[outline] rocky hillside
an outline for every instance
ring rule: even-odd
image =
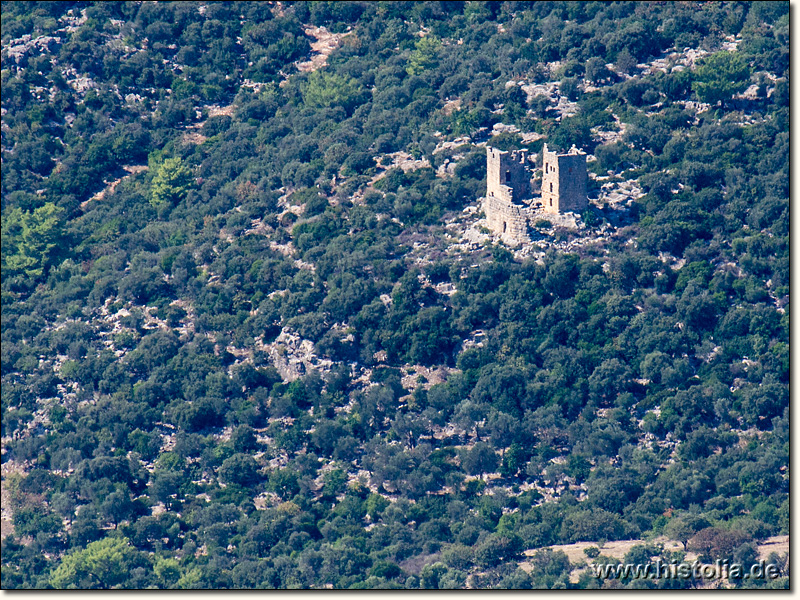
[[[545,588],[594,586],[551,547],[631,541],[639,558],[758,561],[760,543],[788,534],[789,232],[789,23],[786,3],[358,2],[62,2],[2,4],[2,584],[4,588]],[[574,144],[588,153],[590,207],[585,211],[535,221],[527,244],[509,248],[489,232],[478,201],[485,191],[485,148],[526,149],[537,158],[543,145],[564,151]],[[769,581],[726,580],[720,585],[787,587],[788,575]]]

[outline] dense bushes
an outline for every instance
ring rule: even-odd
[[[517,568],[522,551],[562,543],[627,539],[663,532],[706,556],[752,560],[754,540],[788,532],[788,17],[782,4],[525,3],[297,3],[280,7],[251,3],[3,4],[3,46],[24,34],[51,35],[85,7],[87,20],[36,56],[3,57],[2,416],[4,455],[23,471],[6,479],[15,532],[2,542],[4,587],[465,587],[572,587],[565,554],[538,549],[531,574]],[[554,146],[577,144],[597,155],[596,174],[637,179],[645,193],[624,216],[629,224],[598,244],[521,261],[498,246],[460,255],[445,247],[442,225],[483,192],[485,131],[499,121],[542,134]],[[714,52],[694,67],[641,75],[639,66],[671,47],[718,48],[724,35],[740,35],[737,52]],[[273,340],[296,331],[332,367],[323,375],[303,364],[290,383]],[[295,62],[310,58],[310,24],[344,36],[323,69],[298,74]],[[559,120],[548,96],[529,99],[512,81],[556,81],[576,103],[577,114]],[[66,67],[92,79],[84,94],[66,82]],[[504,148],[523,146],[521,135],[505,134],[492,140]],[[619,141],[600,146],[597,131],[612,132],[624,124]],[[471,136],[470,144],[441,149],[457,136]],[[713,105],[698,114],[687,99]],[[734,96],[753,83],[756,97]],[[423,162],[402,169],[406,155]]]

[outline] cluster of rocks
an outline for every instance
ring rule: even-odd
[[[341,40],[351,32],[341,33],[333,33],[323,26],[317,27],[309,26],[304,29],[306,35],[315,39],[311,44],[311,49],[312,53],[309,60],[296,63],[297,71],[304,72],[309,72],[314,71],[326,65],[329,55],[341,44]]]
[[[59,36],[49,36],[45,35],[41,36],[33,37],[29,34],[25,34],[19,38],[12,40],[4,51],[7,59],[12,60],[17,64],[21,63],[26,55],[30,54],[35,55],[54,52],[62,43],[62,38]]]
[[[271,344],[263,344],[263,337],[256,340],[256,349],[265,352],[269,357],[270,361],[284,381],[290,382],[302,377],[311,370],[316,370],[322,373],[328,372],[333,364],[331,360],[318,357],[315,352],[314,343],[310,340],[304,339],[297,333],[285,326],[276,339]]]
[[[603,177],[599,177],[595,180],[601,183],[600,189],[595,203],[600,206],[608,206],[612,208],[617,209],[630,206],[632,202],[641,197],[644,193],[637,181],[632,179],[620,182],[614,181],[603,181],[609,178]]]
[[[562,118],[576,115],[580,111],[578,103],[570,100],[564,95],[560,94],[560,83],[555,81],[551,81],[543,83],[527,83],[524,81],[509,81],[506,85],[507,88],[516,85],[527,94],[527,101],[530,105],[537,96],[543,96],[549,99],[551,103],[551,109],[558,113],[557,121]]]
[[[86,10],[81,10],[77,15],[74,9],[69,11],[58,20],[63,26],[51,33],[65,35],[37,35],[25,34],[8,42],[3,52],[6,58],[12,60],[19,65],[27,54],[37,55],[47,52],[53,54],[69,35],[77,30],[87,21]]]

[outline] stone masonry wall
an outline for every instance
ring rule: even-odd
[[[515,244],[529,242],[528,227],[528,216],[525,207],[515,205],[495,196],[487,196],[483,202],[483,210],[486,216],[487,226],[495,233],[500,235],[504,242]]]
[[[528,220],[525,207],[519,204],[522,199],[530,197],[530,174],[527,168],[527,153],[523,151],[503,151],[487,146],[487,192],[483,202],[483,209],[486,216],[487,226],[507,243],[516,244],[530,241],[528,234]]]
[[[587,186],[586,156],[573,146],[569,153],[564,154],[548,151],[546,144],[543,150],[542,204],[544,211],[552,213],[579,212],[588,207]]]
[[[487,193],[482,202],[488,228],[505,242],[516,245],[529,242],[528,225],[532,216],[531,209],[520,202],[531,197],[530,173],[527,167],[527,155],[525,151],[502,151],[487,146]],[[586,155],[580,152],[573,146],[566,155],[549,151],[545,144],[543,151],[542,206],[546,213],[580,212],[588,206],[587,186]]]
[[[487,146],[487,197],[497,197],[510,202],[518,202],[530,195],[530,175],[527,168],[527,153],[523,151],[503,151]]]

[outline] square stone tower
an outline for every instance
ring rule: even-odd
[[[519,203],[522,199],[530,197],[530,174],[527,167],[528,163],[528,158],[526,150],[503,151],[487,146],[487,197],[493,197],[510,202],[515,202]]]
[[[522,200],[530,197],[530,173],[528,169],[528,156],[525,150],[506,152],[487,146],[487,191],[482,203],[488,228],[508,243],[515,244],[531,241],[528,234],[527,206],[521,203]]]
[[[546,143],[543,148],[542,202],[544,211],[553,213],[574,212],[579,212],[588,207],[587,184],[586,155],[573,145],[569,152],[565,154],[559,154],[548,150]]]

